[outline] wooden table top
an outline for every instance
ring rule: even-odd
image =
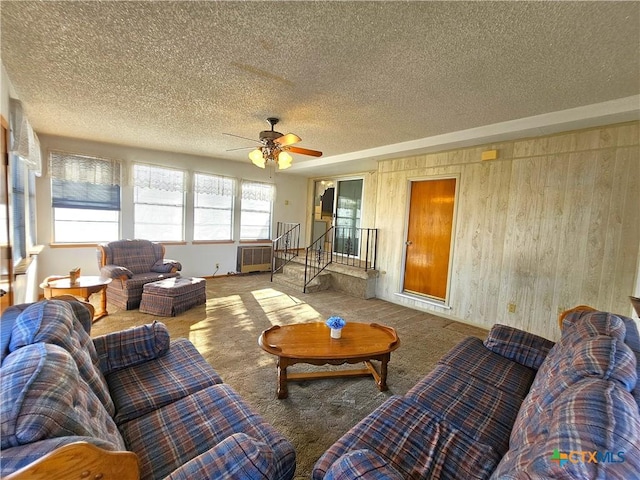
[[[80,276],[75,284],[70,284],[70,279],[68,276],[62,278],[54,279],[41,283],[39,288],[66,289],[71,289],[95,287],[99,286],[106,285],[112,281],[110,278],[97,276]]]
[[[259,338],[259,345],[266,351],[277,356],[292,358],[315,358],[319,359],[344,358],[352,358],[389,353],[399,347],[400,341],[394,329],[390,327],[372,323],[372,324],[348,322],[342,330],[342,336],[338,340],[330,337],[330,328],[323,322],[312,322],[282,326],[274,326],[262,332]]]

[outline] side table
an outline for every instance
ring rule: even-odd
[[[101,310],[95,314],[93,321],[96,321],[103,317],[108,315],[106,304],[106,287],[113,279],[96,276],[80,276],[74,285],[70,283],[70,278],[66,277],[46,279],[40,285],[44,292],[45,298],[49,299],[56,296],[63,295],[71,295],[79,297],[88,302],[91,295],[97,293],[101,293]]]

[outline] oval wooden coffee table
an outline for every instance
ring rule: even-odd
[[[277,395],[280,400],[288,396],[287,382],[329,378],[373,375],[380,392],[386,390],[387,365],[390,359],[390,354],[400,346],[400,341],[394,329],[390,327],[377,324],[349,323],[343,328],[341,339],[335,339],[330,337],[330,328],[322,322],[313,322],[281,326],[274,326],[262,332],[257,342],[265,351],[278,357],[277,365],[278,381]],[[354,364],[363,362],[366,368],[345,370],[296,373],[288,374],[287,368],[298,363],[305,363],[315,365],[340,365],[345,363]],[[380,361],[380,371],[376,370],[371,361]]]

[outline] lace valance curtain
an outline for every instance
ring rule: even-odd
[[[135,187],[147,189],[160,190],[170,192],[185,192],[185,176],[183,171],[146,165],[136,164],[134,167],[134,174],[133,183]]]
[[[242,187],[241,198],[245,200],[272,201],[274,197],[275,188],[272,184],[261,183],[247,182],[243,182]]]
[[[50,178],[79,183],[86,183],[96,185],[121,185],[121,166],[119,161],[82,155],[53,151],[50,155],[49,174]]]
[[[197,173],[195,176],[194,193],[199,194],[215,195],[219,196],[232,197],[235,195],[235,181],[233,178]]]

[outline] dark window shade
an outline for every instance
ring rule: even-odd
[[[24,175],[26,168],[23,164],[18,156],[12,155],[11,159],[12,174],[11,172],[12,182],[12,201],[13,245],[13,260],[16,263],[25,258],[26,254],[25,201],[25,184]]]
[[[120,210],[120,185],[98,185],[90,183],[82,183],[52,178],[52,204],[54,208],[70,208],[100,210]]]

